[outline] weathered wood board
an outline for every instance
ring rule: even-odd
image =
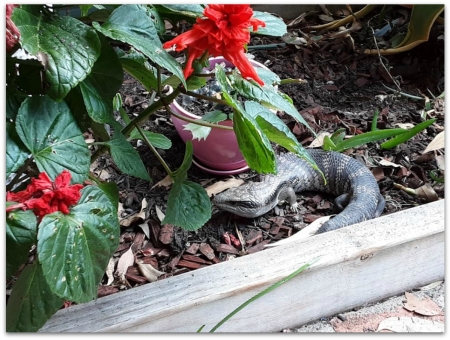
[[[206,325],[203,331],[208,331],[236,307],[275,282],[287,276],[307,262],[319,256],[320,260],[309,269],[243,309],[217,330],[217,332],[277,332],[284,328],[297,326],[359,306],[401,293],[407,290],[444,278],[444,199],[344,228],[284,245],[146,285],[99,299],[95,301],[58,311],[40,331],[47,332],[196,332],[202,325]]]

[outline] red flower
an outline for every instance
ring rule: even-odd
[[[11,51],[14,46],[16,45],[19,40],[20,34],[20,32],[13,22],[10,17],[11,17],[13,10],[17,5],[9,4],[10,5],[6,5],[6,50],[7,52]]]
[[[253,31],[257,30],[259,26],[265,27],[265,22],[252,17],[254,12],[249,5],[211,4],[206,7],[203,14],[206,18],[197,18],[196,22],[191,30],[186,32],[163,44],[163,48],[169,48],[175,45],[175,51],[181,51],[187,48],[187,60],[184,71],[185,79],[193,73],[192,63],[206,51],[213,56],[222,56],[236,66],[240,71],[244,78],[252,78],[261,85],[265,85],[259,77],[244,53],[244,47],[250,40],[249,26],[253,26]]]
[[[65,169],[61,174],[57,176],[53,183],[45,172],[39,174],[38,178],[32,178],[30,183],[25,190],[15,193],[7,192],[6,200],[19,203],[9,206],[6,210],[7,212],[16,209],[20,208],[24,210],[29,209],[33,210],[40,221],[44,215],[59,211],[65,214],[69,213],[69,207],[77,203],[81,195],[80,191],[84,186],[81,184],[70,185],[71,173]]]

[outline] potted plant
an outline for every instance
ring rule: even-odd
[[[193,161],[195,165],[210,173],[222,175],[229,174],[236,174],[248,170],[249,168],[239,148],[235,132],[227,129],[211,128],[208,135],[203,138],[194,138],[194,132],[190,128],[190,123],[172,114],[171,119],[178,133],[185,143],[188,140],[192,141],[193,151],[195,158]],[[203,117],[192,112],[176,99],[170,105],[171,111],[188,119],[199,120]],[[206,71],[213,71],[216,65],[221,65],[229,68],[234,66],[229,61],[222,57],[214,57],[208,59],[209,67],[205,68]],[[217,123],[223,126],[233,126],[232,119],[226,119]],[[249,61],[256,68],[260,68],[268,70],[266,66],[254,60]],[[214,113],[218,113],[217,109]]]

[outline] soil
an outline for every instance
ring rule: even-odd
[[[375,111],[379,110],[378,129],[394,128],[406,123],[418,124],[423,121],[424,100],[415,100],[395,93],[387,88],[395,88],[391,76],[400,81],[402,92],[422,98],[444,92],[444,41],[438,38],[441,29],[434,24],[430,40],[405,53],[383,57],[366,55],[359,52],[362,47],[373,44],[372,38],[363,30],[354,35],[354,51],[342,38],[326,39],[307,45],[284,44],[280,38],[261,36],[252,36],[249,52],[257,60],[279,75],[281,79],[296,78],[306,80],[305,84],[281,85],[279,89],[291,97],[295,106],[316,133],[335,131],[343,127],[349,136],[369,131]],[[120,244],[113,258],[116,263],[131,248],[136,262],[127,269],[124,280],[116,276],[110,284],[106,275],[99,289],[99,297],[150,282],[139,269],[136,260],[149,264],[161,272],[158,280],[263,250],[265,244],[290,236],[320,216],[333,214],[333,198],[322,193],[304,193],[297,195],[302,206],[301,215],[294,214],[281,206],[259,218],[249,219],[237,217],[214,208],[212,218],[199,230],[191,232],[169,225],[161,225],[158,210],[164,213],[167,203],[169,188],[155,185],[166,177],[164,169],[146,145],[137,143],[136,148],[140,154],[152,179],[151,183],[122,174],[107,155],[99,159],[95,172],[104,174],[119,186],[123,217],[140,212],[145,199],[146,204],[141,217],[122,227]],[[433,108],[425,119],[436,117],[437,121],[421,133],[391,150],[382,150],[379,142],[344,151],[370,167],[386,200],[384,215],[426,203],[430,200],[444,198],[444,185],[434,180],[431,176],[444,177],[437,162],[443,155],[443,149],[425,154],[421,153],[436,135],[444,129],[444,101],[437,99],[432,101]],[[172,140],[172,148],[157,151],[174,171],[182,163],[185,146],[175,130],[166,112],[160,111],[145,124],[144,129],[163,134]],[[151,95],[135,80],[127,74],[121,91],[125,110],[132,118],[147,107]],[[281,113],[281,117],[303,145],[308,146],[314,139],[307,129]],[[209,174],[192,165],[187,179],[206,186],[225,178]],[[394,187],[394,182],[415,189],[428,183],[435,191],[426,199],[411,195]],[[318,20],[315,16],[289,28],[290,34],[301,35],[300,30]],[[253,171],[234,176],[246,180],[256,175]],[[270,44],[278,44],[276,48],[260,48]],[[393,163],[382,165],[378,162],[383,159]],[[382,66],[383,61],[389,72]]]

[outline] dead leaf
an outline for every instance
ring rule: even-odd
[[[382,321],[379,325],[377,331],[378,332],[382,330],[390,330],[394,332],[400,332],[415,333],[419,332],[424,333],[438,333],[444,332],[444,323],[419,318],[415,317],[391,317]]]
[[[159,271],[152,266],[152,265],[147,263],[143,263],[143,262],[139,260],[137,261],[136,262],[137,266],[141,274],[150,282],[158,281],[157,280],[157,278],[161,275],[166,274],[163,272]]]
[[[206,188],[206,191],[209,197],[210,197],[217,194],[230,188],[237,187],[244,183],[244,180],[240,179],[232,178],[231,179],[224,181],[219,181],[213,184]]]
[[[434,137],[434,139],[430,142],[426,148],[422,153],[427,153],[427,152],[436,150],[441,149],[445,147],[444,132],[445,131],[441,131],[439,134]]]
[[[427,183],[416,189],[415,190],[417,196],[424,199],[428,202],[433,202],[438,200],[439,198],[438,196],[432,187],[429,183]]]
[[[389,161],[385,159],[382,159],[378,161],[379,164],[383,166],[399,167],[403,167],[402,166],[393,162]]]
[[[437,165],[440,171],[445,171],[445,159],[444,155],[438,155],[435,157]]]
[[[162,221],[163,219],[164,221],[165,215],[159,207],[159,206],[156,205],[155,208],[157,216],[161,223]]]
[[[149,227],[147,223],[142,223],[137,226],[140,227],[144,233],[148,240],[149,238],[150,240],[150,236]]]
[[[437,282],[433,282],[420,288],[421,291],[425,291],[433,289],[437,287],[442,283],[444,282],[442,281],[435,281]]]
[[[108,278],[108,280],[106,284],[108,287],[114,280],[114,272],[115,262],[113,258],[111,257],[109,260],[108,265],[106,269],[105,273]]]
[[[125,275],[127,271],[128,267],[132,266],[133,265],[135,260],[134,257],[131,247],[126,252],[122,254],[118,261],[117,268],[115,274],[117,278],[118,276],[121,280],[125,280]]]
[[[301,230],[293,235],[289,237],[276,242],[265,245],[266,249],[268,247],[273,247],[286,244],[292,242],[310,237],[316,234],[317,230],[327,221],[334,215],[329,215],[331,216],[324,216],[319,218],[315,220],[306,227]]]
[[[145,209],[147,208],[148,204],[146,199],[144,198],[142,201],[141,205],[141,209],[138,213],[132,214],[124,218],[120,218],[120,209],[124,210],[123,209],[123,207],[119,202],[119,222],[121,226],[125,227],[130,226],[130,225],[135,223],[144,221],[146,217],[146,213]]]
[[[414,124],[410,123],[396,123],[395,126],[399,126],[397,127],[404,129],[409,129],[414,127]]]
[[[324,131],[322,131],[318,133],[316,139],[314,139],[308,147],[311,148],[322,147],[323,145],[323,141],[325,136],[331,136],[331,133]]]
[[[173,178],[169,175],[168,175],[151,187],[151,189],[152,189],[156,187],[162,187],[169,188],[173,182]]]
[[[442,314],[442,310],[439,307],[435,302],[428,298],[420,299],[413,294],[405,291],[405,296],[407,300],[404,304],[404,308],[409,311],[426,316],[433,316]]]

